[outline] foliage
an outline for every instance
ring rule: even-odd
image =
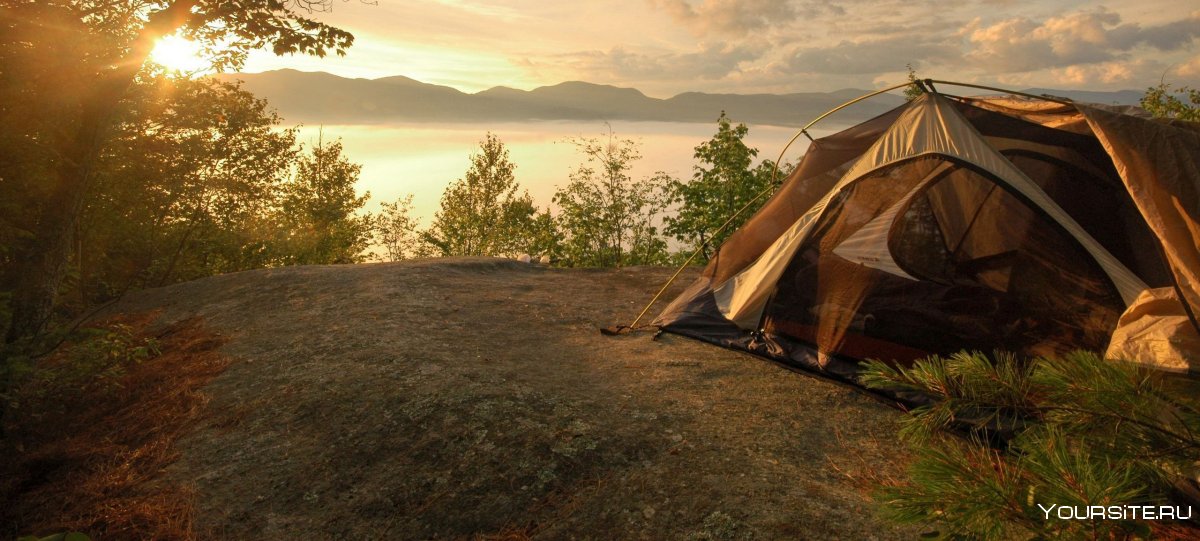
[[[915,447],[918,457],[910,469],[908,483],[880,492],[894,517],[905,522],[936,522],[945,527],[944,538],[1003,539],[1012,537],[1105,539],[1147,535],[1147,523],[1130,515],[1104,520],[1061,520],[1046,510],[1052,505],[1071,507],[1168,504],[1174,482],[1195,477],[1200,456],[1200,411],[1192,398],[1196,390],[1193,382],[1171,382],[1128,363],[1106,360],[1093,353],[1076,352],[1060,357],[1023,361],[1003,352],[992,355],[962,352],[948,358],[930,357],[904,370],[879,361],[868,361],[861,382],[874,389],[928,396],[933,403],[913,410],[901,433]],[[951,437],[951,430],[967,430],[968,439]],[[988,445],[1002,442],[1003,450]],[[1168,384],[1189,387],[1174,390]]]
[[[264,102],[236,86],[208,80],[175,79],[159,76],[137,85],[126,114],[116,125],[117,133],[99,161],[96,184],[86,200],[73,257],[78,273],[77,290],[82,303],[103,301],[126,290],[265,266],[275,262],[269,245],[279,224],[273,221],[283,183],[297,159],[294,130],[276,130],[279,119]]]
[[[37,417],[56,414],[54,408],[67,403],[66,398],[92,392],[106,394],[119,390],[121,379],[130,367],[156,357],[160,354],[160,346],[156,339],[138,337],[129,325],[114,323],[104,327],[83,329],[76,333],[72,344],[61,354],[49,358],[37,359],[27,356],[13,356],[8,359],[1,382],[0,395],[6,406],[14,409],[23,408],[21,401],[29,401],[43,405],[40,410],[26,415]],[[26,392],[19,400],[12,392],[24,383],[31,381],[35,384],[24,386]],[[48,397],[60,397],[53,400]]]
[[[552,215],[549,209],[545,209],[534,216],[529,228],[529,245],[528,253],[547,256],[553,259],[560,257],[563,252],[563,235],[558,226],[558,222]]]
[[[376,244],[384,248],[384,257],[389,261],[396,261],[424,255],[429,251],[428,245],[424,243],[418,230],[419,220],[412,216],[413,208],[412,193],[393,202],[381,202],[381,213],[375,217],[374,230]]]
[[[336,264],[360,262],[364,260],[364,251],[370,243],[373,218],[356,214],[370,198],[369,192],[359,197],[354,190],[362,167],[344,158],[341,141],[326,143],[320,138],[308,154],[302,155],[297,162],[294,175],[282,188],[280,220],[284,237],[278,241],[282,247],[281,262],[285,264]]]
[[[571,182],[557,189],[553,199],[560,209],[557,221],[562,237],[561,249],[565,265],[595,267],[617,267],[631,265],[652,265],[665,263],[669,257],[665,240],[659,234],[657,217],[662,208],[661,192],[672,179],[662,171],[636,182],[630,175],[631,166],[641,157],[634,140],[617,138],[610,132],[605,142],[595,138],[581,138],[572,141],[585,159],[570,176]]]
[[[58,298],[59,311],[67,317],[129,291],[217,274],[284,264],[346,262],[360,259],[369,231],[368,217],[356,215],[365,201],[352,191],[358,168],[342,157],[340,144],[320,145],[302,157],[292,129],[278,129],[279,117],[264,102],[236,85],[207,79],[192,80],[148,73],[131,90],[121,116],[114,120],[110,140],[96,161],[93,184],[83,202],[66,280]],[[0,217],[0,261],[24,251],[20,244],[35,227],[38,215],[25,209],[36,208],[43,193],[20,182],[0,164],[0,203],[20,210]],[[0,301],[17,286],[13,275],[0,279]],[[7,303],[0,311],[0,324],[8,317]],[[6,260],[5,271],[19,267]],[[6,237],[2,231],[18,232]]]
[[[1169,84],[1161,83],[1157,86],[1148,88],[1144,96],[1141,100],[1141,106],[1157,118],[1166,118],[1193,121],[1200,121],[1200,89],[1193,89],[1186,86],[1178,88],[1172,92]]]
[[[160,354],[158,342],[151,338],[138,339],[134,334],[131,326],[117,323],[105,328],[92,330],[92,337],[83,341],[70,351],[70,365],[80,372],[97,375],[102,379],[115,380],[125,366],[142,362]],[[93,377],[84,377],[89,380]]]
[[[527,253],[534,242],[532,236],[534,217],[537,210],[527,192],[521,191],[514,174],[515,168],[502,141],[489,132],[480,143],[480,152],[470,155],[472,164],[464,176],[447,187],[442,196],[439,209],[423,238],[445,256],[503,256]]]
[[[84,202],[67,282],[59,302],[73,310],[110,299],[132,289],[168,284],[221,273],[293,263],[327,263],[359,260],[366,241],[368,217],[354,215],[366,202],[352,191],[358,168],[342,157],[340,144],[321,144],[302,157],[295,143],[295,130],[278,128],[279,118],[259,99],[235,85],[206,79],[194,80],[149,75],[131,91],[125,114],[115,122],[113,138],[97,160],[96,181]],[[15,215],[10,222],[21,229],[32,229],[34,215]],[[14,190],[11,200],[32,205],[35,194]]]
[[[130,92],[151,67],[145,62],[159,39],[175,33],[202,43],[216,67],[237,68],[249,51],[269,44],[276,53],[341,54],[354,42],[351,34],[307,17],[314,7],[326,6],[333,0],[154,0],[142,2],[115,2],[92,0],[4,0],[0,28],[0,64],[6,66],[0,80],[0,118],[11,133],[0,138],[0,156],[21,156],[0,162],[1,193],[27,194],[16,225],[0,225],[1,256],[7,261],[3,287],[14,292],[6,342],[36,334],[48,323],[68,270],[85,201],[98,179],[99,163],[118,132],[113,126],[137,100]]]
[[[925,91],[916,83],[920,80],[912,64],[906,64],[907,74],[907,79],[911,84],[904,88],[903,95],[906,101],[911,101],[922,95]]]
[[[736,231],[768,200],[767,196],[787,173],[786,169],[777,171],[774,163],[770,159],[753,166],[758,150],[747,146],[743,141],[749,130],[744,124],[734,125],[723,111],[718,120],[718,129],[713,138],[695,147],[694,157],[701,163],[694,167],[692,179],[687,182],[672,180],[666,184],[668,203],[678,205],[677,215],[665,218],[665,232],[701,251],[705,261],[732,233]]]

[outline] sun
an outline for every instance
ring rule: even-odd
[[[150,56],[152,61],[170,70],[191,74],[206,70],[210,67],[209,62],[203,58],[200,45],[190,40],[177,36],[167,36],[158,41]]]

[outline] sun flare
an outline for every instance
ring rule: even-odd
[[[209,69],[209,63],[203,58],[200,45],[190,40],[177,36],[168,36],[159,40],[151,54],[151,60],[167,69],[187,73],[193,73]]]

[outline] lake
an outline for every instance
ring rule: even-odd
[[[517,181],[530,193],[539,207],[544,208],[549,204],[556,187],[568,183],[568,174],[582,162],[582,156],[568,139],[582,137],[606,138],[610,124],[615,137],[638,140],[643,158],[634,164],[632,177],[640,179],[661,170],[679,178],[691,178],[694,148],[715,135],[717,124],[654,122],[614,122],[540,121],[481,125],[465,124],[336,125],[300,127],[299,140],[308,147],[316,143],[320,132],[326,141],[341,137],[346,157],[362,166],[358,190],[372,194],[366,210],[377,211],[381,201],[392,201],[409,193],[414,194],[414,209],[423,226],[428,225],[446,186],[464,175],[470,166],[470,155],[478,150],[479,144],[489,130],[497,135],[509,150]],[[745,143],[760,150],[759,157],[775,160],[798,129],[770,126],[751,126]],[[785,161],[797,161],[807,147],[808,140],[801,136],[786,153]],[[837,131],[839,127],[831,125],[822,130],[809,130],[815,138]]]

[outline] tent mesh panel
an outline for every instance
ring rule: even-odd
[[[938,157],[926,157],[894,164],[853,183],[839,194],[783,275],[764,316],[764,329],[814,345],[819,351],[857,358],[875,357],[911,360],[928,354],[970,349],[989,350],[1000,348],[1028,355],[1054,354],[1081,347],[1103,349],[1124,305],[1108,277],[1080,245],[1056,224],[980,172]],[[880,237],[878,257],[853,261],[834,252],[850,237],[908,195],[906,205]],[[891,258],[906,276],[891,271],[875,259]]]

